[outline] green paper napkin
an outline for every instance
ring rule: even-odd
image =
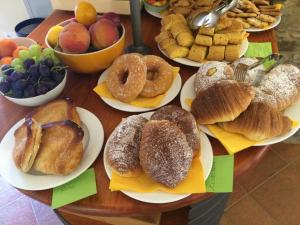
[[[93,168],[90,168],[83,173],[78,177],[71,181],[65,184],[60,186],[53,189],[52,200],[52,208],[54,209],[79,200],[95,194],[97,193],[96,181],[95,177],[95,173]]]
[[[234,161],[234,155],[225,155],[221,156],[214,156],[212,169],[208,178],[206,181],[206,191],[209,192],[219,192],[217,193],[232,192],[233,190],[233,183]]]
[[[249,42],[249,45],[247,51],[244,56],[247,57],[265,57],[271,54],[272,54],[272,46],[271,42],[258,42],[260,43],[253,42]]]

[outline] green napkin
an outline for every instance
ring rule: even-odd
[[[79,200],[95,194],[97,193],[96,181],[95,177],[95,173],[93,168],[90,168],[83,173],[78,177],[71,181],[65,184],[60,186],[53,189],[52,202],[52,208],[54,209]]]
[[[265,57],[271,54],[272,54],[272,46],[271,42],[258,42],[260,43],[253,42],[249,42],[249,45],[247,51],[244,55],[246,57]]]
[[[212,169],[208,178],[206,181],[206,191],[209,192],[218,192],[216,193],[232,192],[233,190],[233,183],[234,161],[234,155],[225,155],[221,156],[214,156]]]

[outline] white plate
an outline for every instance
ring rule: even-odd
[[[14,137],[14,133],[17,128],[21,126],[25,119],[23,119],[16,123],[6,134],[2,140],[0,147],[0,173],[3,178],[11,185],[17,188],[28,190],[43,190],[53,188],[61,185],[77,177],[87,169],[88,169],[98,156],[101,150],[103,144],[104,138],[104,134],[102,124],[96,116],[90,112],[82,108],[76,107],[77,111],[83,124],[84,136],[83,140],[84,148],[84,152],[83,157],[77,169],[73,172],[67,176],[46,175],[39,173],[30,171],[30,173],[24,173],[15,166],[13,159]]]
[[[200,67],[202,63],[191,60],[187,58],[176,58],[172,59],[162,50],[158,44],[157,45],[159,49],[165,56],[174,61],[181,64],[194,67]],[[241,46],[241,50],[240,55],[241,58],[246,52],[249,44],[248,39],[246,39],[242,42]]]
[[[247,29],[245,29],[247,33],[248,32],[259,32],[268,30],[274,28],[280,24],[281,20],[281,16],[277,16],[276,19],[276,21],[275,21],[266,28],[263,29],[259,28],[251,27]]]
[[[141,112],[150,111],[161,107],[167,104],[173,100],[178,94],[181,88],[182,82],[180,74],[177,74],[174,80],[173,81],[172,85],[161,102],[159,106],[151,108],[146,108],[134,106],[120,101],[119,100],[111,99],[103,97],[100,96],[103,101],[107,104],[114,108],[122,111],[131,112]],[[108,73],[108,69],[107,68],[100,76],[98,82],[98,84],[105,81],[107,77]]]
[[[194,81],[196,77],[196,74],[195,74],[189,78],[185,83],[183,87],[180,96],[181,107],[188,111],[192,110],[191,109],[190,106],[186,104],[185,99],[189,98],[190,99],[194,99],[196,96],[194,89]],[[300,127],[300,123],[299,124],[299,125],[295,127],[292,128],[291,131],[283,135],[276,137],[267,139],[256,144],[253,146],[262,146],[274,144],[282,141],[288,138],[297,132],[297,131]],[[300,122],[300,100],[298,102],[294,104],[288,108],[283,112],[284,115],[296,121]],[[205,125],[198,125],[199,128],[205,133],[213,137],[216,137],[209,130]]]
[[[152,203],[168,203],[180,200],[189,196],[191,194],[171,194],[164,192],[141,193],[128,191],[120,191],[123,193],[128,196],[132,198],[143,202]],[[204,176],[205,180],[207,179],[209,175],[212,168],[213,160],[213,152],[212,147],[209,140],[206,135],[202,132],[200,130],[201,146],[201,160],[204,172]],[[105,145],[104,152],[103,161],[107,176],[108,176],[110,180],[112,175],[112,170],[110,166],[106,161],[106,154],[107,150]],[[151,115],[155,112],[150,112],[146,113],[139,114],[141,115],[148,119],[150,119]],[[108,143],[110,137],[109,137],[107,142],[105,143]]]
[[[144,7],[146,11],[147,12],[151,15],[157,18],[161,19],[163,17],[160,13],[156,12],[153,12],[149,10],[145,7]]]

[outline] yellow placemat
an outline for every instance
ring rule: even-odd
[[[252,141],[243,136],[243,135],[235,133],[231,133],[226,131],[217,125],[206,125],[207,127],[222,144],[228,152],[229,154],[233,154],[252,146],[258,143],[259,142]],[[191,106],[192,100],[187,98],[185,101],[189,106]],[[293,121],[292,127],[298,126],[296,125],[300,124],[296,121],[291,120]]]
[[[149,108],[153,108],[159,106],[164,98],[166,94],[162,94],[155,97],[149,98],[138,96],[136,99],[129,103],[131,105],[138,107]],[[118,101],[120,101],[115,98],[114,98],[107,88],[106,81],[99,83],[93,90],[100,96]],[[178,67],[173,67],[173,70],[174,80],[175,78],[179,72],[180,68]]]
[[[193,161],[190,169],[186,178],[176,187],[172,189],[164,186],[156,182],[149,177],[143,172],[139,177],[132,178],[128,178],[119,176],[113,172],[111,178],[109,187],[111,191],[125,190],[129,191],[140,192],[150,192],[161,191],[169,193],[178,194],[201,193],[206,192],[203,170],[199,157],[196,157]]]

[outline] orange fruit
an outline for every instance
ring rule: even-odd
[[[0,40],[0,57],[11,56],[12,56],[13,52],[17,47],[16,43],[13,41],[9,39],[4,39]]]
[[[10,64],[13,59],[14,58],[10,56],[6,56],[2,58],[1,57],[0,64],[0,65],[9,64]]]
[[[88,26],[96,22],[97,18],[97,13],[95,8],[94,7],[94,6],[87,2],[80,2],[76,5],[75,10],[75,17],[78,22],[84,25]]]
[[[17,47],[14,51],[12,55],[14,59],[15,58],[18,58],[19,56],[19,51],[24,50],[28,50],[28,48],[24,46],[17,46]]]

